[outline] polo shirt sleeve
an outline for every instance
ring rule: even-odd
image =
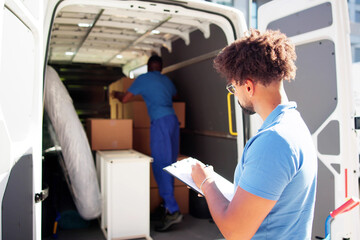
[[[236,184],[246,191],[263,198],[271,200],[278,200],[283,191],[294,176],[296,172],[295,156],[289,144],[283,139],[277,135],[271,137],[263,136],[256,139],[254,141],[247,149],[242,168],[243,168],[239,181]]]
[[[129,92],[130,92],[135,95],[141,94],[143,87],[143,86],[142,82],[144,78],[143,75],[141,75],[137,77],[129,88],[128,91]]]

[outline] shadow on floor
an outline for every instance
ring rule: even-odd
[[[184,217],[182,222],[173,226],[166,232],[156,232],[153,230],[155,222],[151,222],[150,230],[150,234],[153,240],[214,240],[224,239],[222,235],[212,220],[195,218],[187,213]],[[78,229],[58,229],[57,235],[56,239],[61,240],[106,240],[106,239],[101,230],[98,221],[94,219],[88,228]],[[55,239],[50,236],[42,239],[44,240],[48,240]]]

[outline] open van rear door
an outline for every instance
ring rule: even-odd
[[[296,64],[298,69],[295,81],[285,84],[285,88],[290,100],[296,101],[300,112],[310,130],[317,148],[318,164],[318,180],[317,195],[312,240],[316,236],[324,236],[324,224],[329,212],[343,204],[348,197],[359,197],[358,181],[359,159],[356,147],[356,134],[354,130],[354,109],[352,100],[351,79],[351,58],[349,34],[350,34],[347,1],[329,0],[308,0],[298,1],[280,0],[271,2],[260,7],[258,14],[259,30],[271,29],[276,30],[278,29],[292,39],[296,46],[297,58]],[[359,230],[359,207],[335,219],[331,225],[331,239],[360,239]]]
[[[41,176],[42,162],[41,153],[42,121],[42,86],[43,68],[42,19],[42,1],[19,1],[8,0],[0,2],[0,201],[1,205],[0,228],[0,239],[41,239],[41,194],[42,180]]]

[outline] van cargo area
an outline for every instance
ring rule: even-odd
[[[236,138],[228,134],[227,108],[225,82],[212,68],[212,59],[221,49],[227,45],[227,37],[222,29],[214,23],[200,17],[182,16],[180,10],[170,10],[160,4],[143,2],[137,5],[132,3],[122,3],[127,5],[125,9],[105,8],[86,6],[68,6],[58,10],[55,16],[49,44],[49,65],[55,68],[73,100],[80,118],[83,122],[88,118],[110,118],[110,111],[108,86],[113,82],[122,78],[127,68],[136,62],[134,68],[146,64],[147,59],[155,50],[163,59],[164,73],[172,79],[177,89],[180,102],[186,102],[186,126],[181,133],[181,148],[180,153],[209,161],[223,175],[231,180],[236,162],[237,153]],[[158,29],[160,33],[145,32],[143,29]],[[89,23],[89,27],[78,27],[82,22]],[[149,10],[156,9],[157,15]],[[70,51],[74,55],[66,55]]]
[[[235,33],[224,32],[223,25],[215,18],[191,15],[191,9],[178,8],[175,4],[172,8],[167,8],[160,3],[120,3],[121,8],[75,5],[66,6],[56,11],[50,34],[48,53],[48,63],[57,73],[68,91],[80,120],[86,130],[94,158],[98,150],[133,149],[151,157],[149,137],[149,122],[145,105],[142,99],[126,104],[115,101],[110,96],[112,90],[126,91],[132,82],[130,76],[132,70],[143,66],[152,54],[159,54],[163,60],[164,73],[172,80],[177,89],[177,98],[174,103],[175,110],[181,123],[180,154],[206,160],[207,163],[213,165],[220,174],[232,181],[237,161],[237,138],[228,134],[227,92],[225,88],[226,82],[212,69],[212,60],[221,49],[227,45],[229,40],[235,38]],[[175,194],[182,213],[186,215],[183,225],[191,224],[187,221],[200,221],[198,230],[189,231],[189,237],[204,228],[210,229],[208,238],[222,237],[214,223],[209,222],[210,217],[207,213],[205,222],[193,216],[202,204],[204,211],[208,211],[204,199],[191,198],[188,188],[182,183],[175,182]],[[48,203],[43,203],[43,213],[48,217],[43,219],[43,234],[49,234],[51,219],[56,219],[55,213],[67,208],[66,203],[62,203],[53,198],[49,198]],[[158,195],[157,186],[150,170],[150,213],[162,202]],[[131,125],[125,125],[117,130],[113,127],[116,120],[120,124],[127,119],[132,119]],[[129,143],[114,146],[111,142],[119,143],[123,139]],[[44,145],[48,144],[47,138],[51,140],[51,135],[44,136]],[[48,206],[56,206],[50,215]],[[180,232],[181,238],[185,237],[180,228],[174,229]],[[68,183],[71,192],[71,179],[61,183]],[[162,236],[151,232],[157,239]],[[44,168],[44,181],[48,170]],[[44,134],[49,127],[44,124]],[[56,188],[50,185],[50,193]],[[76,211],[74,203],[71,210]],[[121,214],[115,211],[112,215]],[[100,163],[96,161],[96,169]],[[62,164],[66,172],[66,164]],[[172,238],[176,239],[176,232]],[[132,194],[126,192],[120,194]]]

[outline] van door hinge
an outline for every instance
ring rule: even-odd
[[[354,124],[355,130],[360,130],[360,117],[354,117]]]
[[[47,188],[43,190],[39,193],[36,193],[35,196],[35,203],[37,203],[45,200],[48,196],[49,192],[49,188]]]

